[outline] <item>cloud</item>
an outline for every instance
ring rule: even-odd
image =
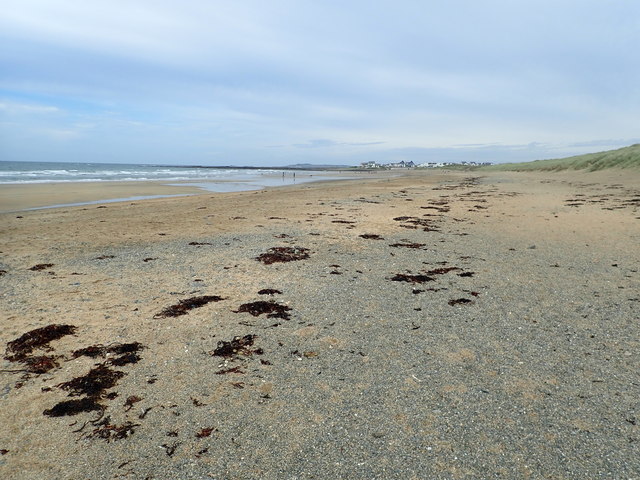
[[[169,0],[102,0],[80,3],[73,0],[7,0],[0,14],[0,113],[3,117],[4,152],[14,159],[24,158],[28,149],[16,139],[40,140],[46,152],[47,129],[82,132],[76,138],[69,134],[68,150],[52,149],[59,159],[95,157],[154,162],[159,158],[193,163],[242,161],[246,163],[316,161],[355,162],[367,154],[390,159],[411,151],[462,158],[494,151],[522,158],[528,153],[560,152],[610,146],[600,138],[637,138],[640,121],[640,63],[632,60],[639,41],[640,3],[629,0],[610,3],[591,0],[520,2],[455,0],[427,6],[421,0],[326,2],[284,0],[231,2],[200,0],[185,0],[179,4]]]

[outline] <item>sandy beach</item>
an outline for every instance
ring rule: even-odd
[[[219,193],[153,184],[114,184],[111,198],[161,194],[196,195],[0,214],[0,341],[4,354],[0,369],[0,478],[13,479],[319,479],[530,478],[535,479],[640,478],[640,173],[636,170],[548,173],[413,171],[247,192]],[[5,210],[103,199],[92,185],[3,186],[0,193]]]

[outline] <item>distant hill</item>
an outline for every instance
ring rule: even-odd
[[[560,159],[539,160],[530,162],[502,164],[493,165],[481,168],[485,170],[531,171],[550,171],[573,170],[581,170],[596,171],[611,168],[635,168],[640,169],[640,144],[635,144],[630,146],[614,150],[576,156]]]

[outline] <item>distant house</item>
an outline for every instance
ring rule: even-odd
[[[369,162],[364,162],[360,164],[361,168],[365,168],[369,169],[376,168],[382,168],[382,165],[377,164],[375,161],[367,161]]]
[[[401,162],[392,163],[387,165],[388,167],[395,168],[411,168],[415,167],[415,165],[413,161],[407,161],[409,162],[403,161],[399,161]]]
[[[434,168],[443,167],[448,164],[447,163],[441,162],[426,162],[419,165],[418,166],[418,167],[423,168]]]

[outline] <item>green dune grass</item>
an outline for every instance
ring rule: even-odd
[[[483,170],[522,171],[549,171],[578,170],[597,171],[612,168],[633,168],[640,169],[640,144],[635,144],[630,146],[614,150],[582,155],[559,159],[539,160],[530,162],[501,164],[484,167],[480,167]]]

